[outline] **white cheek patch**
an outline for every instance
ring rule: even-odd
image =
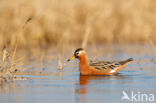
[[[79,52],[78,56],[82,54],[83,53],[85,53],[85,51],[79,51]]]

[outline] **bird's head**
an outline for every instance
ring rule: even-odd
[[[76,58],[79,59],[79,57],[80,57],[84,54],[86,53],[83,48],[79,48],[75,50],[74,54],[75,55],[66,61],[70,61]]]

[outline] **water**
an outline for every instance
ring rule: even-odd
[[[124,90],[130,98],[132,91],[137,95],[136,99],[138,100],[138,96],[141,96],[143,93],[148,95],[153,94],[156,98],[156,66],[154,58],[154,54],[147,51],[141,45],[140,49],[144,50],[144,51],[140,53],[132,51],[127,53],[127,49],[124,50],[125,47],[120,47],[120,49],[124,51],[120,52],[118,48],[113,51],[110,49],[104,54],[101,55],[97,58],[102,59],[117,59],[121,60],[129,57],[133,57],[136,61],[132,63],[117,75],[109,76],[80,76],[79,73],[78,62],[77,60],[67,64],[62,71],[58,71],[57,66],[57,61],[48,61],[47,65],[42,67],[31,65],[29,70],[25,72],[33,72],[32,74],[23,75],[17,75],[20,77],[24,77],[28,79],[24,80],[18,80],[3,84],[0,88],[0,103],[132,103],[137,101],[121,100]],[[138,103],[156,103],[156,99],[152,102],[145,100]],[[136,48],[136,47],[130,45],[129,49]],[[42,73],[37,73],[42,69]],[[115,51],[119,51],[114,54],[112,53]],[[37,72],[36,74],[33,74],[36,70]],[[88,53],[92,55],[92,52]],[[114,56],[108,56],[112,54]]]

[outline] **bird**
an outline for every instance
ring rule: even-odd
[[[111,75],[118,74],[119,70],[120,71],[131,63],[132,60],[133,62],[133,58],[130,58],[126,60],[120,61],[95,61],[89,60],[89,58],[86,52],[83,48],[79,48],[75,50],[74,55],[74,56],[67,60],[68,62],[71,61],[76,58],[77,60],[78,58],[80,62],[79,65],[80,75]]]

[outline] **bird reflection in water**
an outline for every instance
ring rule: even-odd
[[[111,82],[115,82],[113,81],[111,81],[112,79],[113,80],[124,79],[129,77],[123,75],[118,74],[116,75],[101,76],[80,76],[79,86],[80,86],[78,90],[76,90],[77,93],[82,94],[86,94],[90,91],[88,91],[88,87],[91,83],[91,80],[93,83],[91,84],[95,85],[96,82],[96,84],[100,83],[109,82],[107,80],[111,80],[110,81],[110,83]],[[98,80],[103,80],[103,82],[102,82]],[[92,81],[93,79],[94,81]]]
[[[93,94],[91,93],[97,94],[98,94],[95,87],[95,86],[99,86],[97,85],[102,84],[102,85],[107,84],[118,85],[118,80],[122,80],[127,79],[125,80],[129,79],[129,76],[128,76],[117,74],[118,75],[99,76],[80,76],[79,80],[79,84],[76,86],[78,86],[75,91],[75,93],[79,95],[76,100],[76,101],[86,103],[91,102],[93,98],[91,96],[91,99],[89,95],[90,93]],[[107,91],[111,92],[112,91],[111,87],[108,87],[108,89],[103,89],[99,91],[103,92],[101,91],[105,92],[109,92]],[[96,93],[95,92],[96,90]]]

